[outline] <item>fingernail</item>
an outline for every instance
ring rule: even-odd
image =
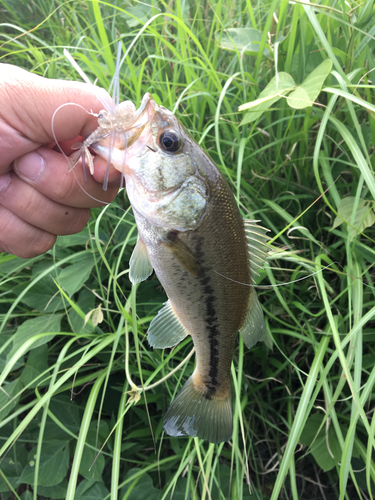
[[[44,168],[44,158],[35,151],[25,155],[21,157],[15,162],[14,167],[15,171],[25,177],[37,182]]]
[[[1,193],[5,192],[9,185],[11,180],[11,177],[9,173],[5,173],[7,174],[0,175],[0,193]]]

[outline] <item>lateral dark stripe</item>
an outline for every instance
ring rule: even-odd
[[[216,309],[216,299],[214,295],[214,291],[211,285],[211,280],[205,269],[204,264],[202,267],[202,275],[200,278],[200,283],[202,287],[203,297],[206,311],[205,318],[206,329],[208,333],[209,353],[209,382],[206,384],[207,388],[206,398],[210,399],[216,392],[219,381],[218,382],[219,360],[219,340],[218,342],[219,330]],[[201,262],[204,261],[204,255],[202,249],[203,237],[196,237],[195,240],[196,245],[195,250],[195,255]]]

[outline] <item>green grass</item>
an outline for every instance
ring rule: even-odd
[[[128,263],[137,235],[134,221],[122,191],[111,206],[93,210],[89,225],[81,235],[59,238],[55,248],[45,255],[28,261],[0,254],[0,461],[2,498],[133,499],[238,499],[373,498],[375,480],[374,353],[375,326],[374,241],[374,110],[375,27],[373,3],[323,2],[312,7],[306,2],[213,2],[139,3],[80,1],[57,2],[33,0],[27,5],[16,0],[1,0],[0,59],[50,78],[78,79],[62,52],[66,46],[92,81],[109,90],[114,70],[117,42],[121,39],[125,56],[121,72],[121,98],[139,102],[146,90],[177,115],[198,142],[206,148],[229,181],[243,215],[257,218],[272,231],[273,245],[282,249],[272,255],[258,283],[269,338],[268,346],[261,341],[248,353],[240,338],[232,367],[234,390],[234,430],[232,442],[216,446],[193,438],[172,438],[163,434],[162,420],[169,403],[194,368],[189,339],[172,350],[151,350],[146,339],[147,326],[166,298],[155,276],[133,289],[128,279]],[[332,68],[312,106],[298,109],[289,106],[286,93],[255,120],[239,125],[248,111],[238,113],[238,106],[256,100],[275,75],[285,71],[298,86],[325,60],[331,60]],[[101,306],[103,321],[97,324],[93,314],[85,325],[85,315]],[[253,28],[258,32],[232,31],[236,28]],[[257,42],[248,47],[249,37]]]

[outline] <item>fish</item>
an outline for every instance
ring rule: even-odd
[[[128,118],[132,126],[116,136],[115,141],[105,137],[90,145],[94,152],[111,163],[118,170],[124,172],[127,194],[132,207],[138,230],[138,239],[129,262],[129,276],[132,283],[137,284],[147,279],[154,270],[169,299],[152,321],[147,334],[149,345],[154,348],[171,348],[190,335],[196,350],[196,365],[194,371],[168,408],[163,421],[164,429],[169,436],[195,436],[213,443],[230,441],[233,431],[231,366],[238,330],[249,350],[263,337],[265,326],[262,308],[253,285],[259,269],[263,267],[269,251],[267,230],[252,220],[243,220],[232,192],[223,175],[208,154],[193,138],[172,112],[155,102],[151,94],[146,93],[137,112]]]

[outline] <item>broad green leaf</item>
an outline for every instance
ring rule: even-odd
[[[21,375],[20,379],[25,386],[31,383],[31,388],[37,387],[42,381],[42,379],[38,379],[36,382],[32,382],[42,373],[48,369],[48,364],[47,360],[48,352],[48,348],[46,344],[44,344],[30,351],[27,361],[26,365]]]
[[[23,386],[19,378],[17,378],[8,384],[4,384],[0,389],[0,422],[16,407],[21,395],[15,396],[22,390]]]
[[[94,310],[95,300],[95,295],[91,291],[84,287],[79,294],[77,305],[85,316]],[[77,333],[92,332],[93,330],[92,326],[88,325],[82,317],[72,308],[71,308],[68,313],[70,323],[74,332]]]
[[[92,255],[88,255],[85,259],[69,266],[61,270],[58,277],[58,282],[61,287],[66,291],[69,296],[71,296],[75,293],[82,288],[82,286],[88,279],[90,275],[92,269],[94,265],[94,260]]]
[[[97,457],[101,445],[108,436],[109,430],[107,423],[105,421],[101,421],[99,435],[97,433],[98,421],[92,421],[86,437],[86,442],[96,448],[94,449],[85,446],[80,464],[79,471],[82,476],[91,481],[102,481],[102,474],[105,464],[105,459],[103,454],[101,453]]]
[[[65,396],[56,396],[51,399],[49,409],[58,420],[67,428],[72,432],[76,434],[78,433],[80,426],[80,411],[77,405],[73,400],[72,402],[66,394]],[[67,365],[70,366],[71,362]]]
[[[143,2],[138,4],[133,7],[127,7],[126,11],[123,15],[126,19],[128,26],[132,28],[140,24],[145,24],[149,20],[152,15],[151,6]],[[127,11],[132,16],[127,15],[126,13]]]
[[[32,308],[44,313],[53,312],[64,309],[64,303],[58,290],[51,276],[45,276],[33,286],[29,292],[22,298],[22,302]],[[21,286],[17,287],[14,291],[18,293],[26,287],[22,282]]]
[[[239,52],[250,53],[256,55],[259,50],[259,46],[262,39],[262,31],[252,28],[228,28],[222,35],[218,44],[219,47],[226,50],[234,51],[238,50]],[[268,55],[269,51],[270,50],[266,49],[265,51]]]
[[[60,247],[66,248],[72,246],[78,245],[81,246],[85,246],[90,238],[90,234],[88,229],[87,226],[81,232],[76,234],[63,236],[58,236],[56,241],[56,245]]]
[[[52,486],[61,483],[67,474],[69,465],[69,443],[66,441],[51,441],[43,443],[39,466],[38,484],[45,486]],[[35,460],[36,446],[30,452],[28,456],[28,463],[23,471],[20,479],[20,483],[30,484],[34,484],[35,464]]]
[[[7,456],[2,459],[1,464],[1,472],[4,478],[15,488],[16,488],[23,468],[21,463],[18,461],[14,461],[13,457]],[[9,493],[9,489],[5,481],[2,478],[0,481],[0,493]]]
[[[96,482],[85,479],[81,481],[76,490],[74,498],[76,500],[102,500],[108,496],[109,492],[102,482]]]
[[[337,466],[341,459],[341,449],[333,427],[331,425],[328,431],[328,437],[326,434],[326,428],[324,423],[323,427],[318,434],[318,431],[323,419],[323,415],[317,413],[309,416],[300,438],[301,443],[306,446],[311,446],[311,452],[319,466],[322,469],[326,472]]]
[[[137,474],[141,473],[141,469],[133,468],[128,471],[124,479],[125,480],[131,478],[135,476],[134,480],[128,483],[122,488],[121,493],[121,498],[125,496],[128,492],[127,500],[158,500],[160,496],[160,491],[154,487],[151,477],[147,473],[141,474],[140,478]],[[135,485],[133,485],[135,481]]]
[[[54,338],[56,332],[60,332],[60,326],[62,314],[54,314],[50,315],[42,315],[32,319],[27,320],[20,325],[14,336],[12,349],[8,355],[9,360],[13,355],[26,341],[39,334],[51,332],[51,335],[47,335],[35,341],[30,348],[30,350],[39,347]]]
[[[38,494],[42,495],[42,496],[51,500],[62,500],[66,498],[66,495],[68,483],[66,479],[65,478],[62,482],[56,485],[48,487],[44,486],[38,485]]]
[[[368,227],[372,226],[375,222],[375,214],[368,200],[360,199],[357,208],[354,219],[352,223],[352,227],[348,225],[348,232],[351,241],[358,233],[361,233]],[[333,225],[333,229],[337,227],[344,222],[350,225],[355,202],[355,197],[350,197],[350,196],[340,200],[340,203],[338,209],[338,215],[335,219]]]
[[[12,348],[12,342],[10,342],[4,350],[1,350],[0,357],[0,374],[4,368],[7,362],[7,357],[10,352],[11,352]],[[15,335],[6,334],[2,333],[0,336],[0,347],[1,347],[10,339]],[[24,361],[24,359],[22,355],[13,366],[12,369],[15,370],[19,368],[23,365]]]
[[[20,498],[22,500],[33,500],[33,493],[29,490],[27,490],[23,492]]]
[[[253,110],[249,113],[247,113],[239,125],[250,123],[256,120],[268,109],[275,103],[286,93],[294,89],[295,87],[295,83],[292,77],[288,73],[280,72],[277,76],[273,77],[264,90],[260,93],[259,98],[254,101],[242,105],[237,109],[240,111],[246,110],[251,108]]]
[[[105,464],[105,459],[102,453],[99,454],[99,447],[95,450],[86,446],[83,452],[81,461],[80,463],[79,472],[82,476],[91,481],[102,481],[102,474]]]
[[[332,68],[332,62],[328,59],[320,64],[315,70],[310,73],[299,87],[289,94],[287,101],[289,106],[296,109],[302,109],[309,106],[312,106],[321,91],[323,85]]]
[[[38,256],[31,259],[25,259],[11,255],[6,254],[1,258],[5,261],[0,263],[0,273],[9,274],[16,272],[28,267],[33,267],[34,263],[39,260],[43,259],[43,255]]]

